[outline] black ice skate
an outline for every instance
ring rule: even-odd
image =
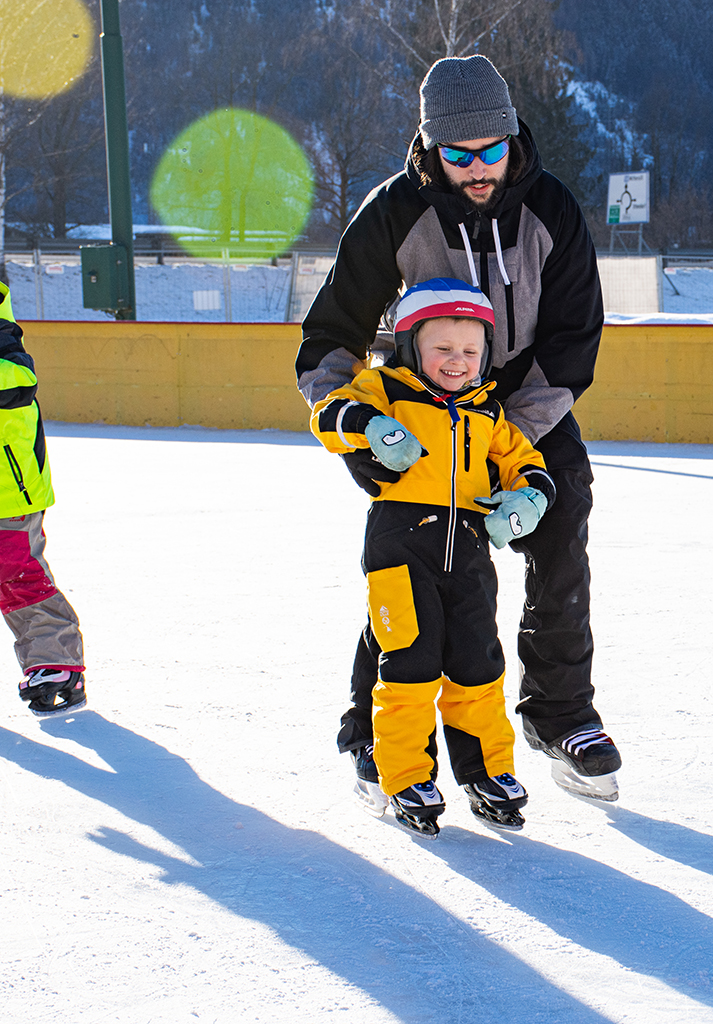
[[[615,773],[621,765],[621,758],[611,738],[602,731],[598,723],[589,723],[572,730],[549,744],[539,738],[531,721],[523,715],[523,726],[525,737],[531,748],[542,751],[555,761],[551,768],[552,778],[558,786],[576,795],[610,802],[618,799],[618,785]]]
[[[545,753],[557,761],[552,766],[552,777],[558,786],[576,795],[612,802],[618,799],[618,785],[615,773],[621,766],[621,757],[612,739],[596,725],[589,725],[575,730],[545,747]]]
[[[83,673],[76,671],[49,668],[29,669],[26,676],[19,685],[19,693],[22,700],[28,702],[30,711],[40,717],[65,714],[78,711],[87,705]]]
[[[350,751],[351,756],[355,766],[357,778],[354,788],[354,792],[359,803],[370,813],[378,817],[383,816],[389,804],[389,799],[381,790],[379,786],[377,766],[373,758],[373,743],[366,746]]]
[[[494,777],[486,777],[463,787],[470,801],[472,813],[486,825],[495,829],[512,831],[521,829],[526,821],[518,809],[528,802],[528,795],[520,783],[510,773],[504,773]]]
[[[422,783],[417,783],[398,793],[391,796],[390,800],[398,823],[404,828],[426,838],[436,838],[440,830],[436,820],[445,810],[445,802],[442,795],[433,782],[429,781]]]

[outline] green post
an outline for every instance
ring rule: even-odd
[[[101,41],[109,210],[113,244],[122,245],[126,251],[129,277],[128,290],[128,307],[116,310],[115,319],[136,320],[136,314],[133,235],[128,130],[125,90],[123,48],[120,26],[118,0],[101,0]]]

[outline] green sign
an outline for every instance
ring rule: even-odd
[[[618,205],[613,205],[609,207],[608,221],[606,222],[609,224],[618,224],[620,221],[620,213],[621,207]]]

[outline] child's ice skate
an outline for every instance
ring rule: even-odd
[[[60,715],[78,711],[86,706],[86,695],[84,685],[84,677],[81,672],[54,668],[28,669],[26,676],[19,684],[19,693],[22,700],[28,702],[30,711],[37,716]]]
[[[369,812],[378,817],[383,816],[389,804],[389,799],[380,789],[378,777],[378,770],[373,757],[373,744],[349,751],[355,766],[357,776],[354,791],[356,797],[361,806]]]
[[[398,823],[404,828],[426,838],[436,838],[440,830],[436,820],[445,810],[445,802],[442,795],[433,782],[429,780],[423,783],[417,783],[398,793],[391,796],[390,800]]]
[[[525,820],[518,809],[527,803],[528,795],[520,783],[509,772],[493,777],[485,776],[477,781],[464,785],[464,789],[469,799],[473,814],[489,827],[510,831],[522,829]]]

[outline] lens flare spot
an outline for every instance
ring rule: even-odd
[[[0,11],[0,87],[6,95],[21,99],[45,99],[59,94],[70,88],[85,71],[92,55],[97,30],[86,6],[81,0],[2,0]]]
[[[184,249],[196,256],[215,256],[229,248],[231,255],[264,258],[276,255],[288,249],[304,227],[311,209],[314,186],[312,169],[303,151],[286,130],[268,119],[250,111],[231,108],[214,111],[193,123],[178,136],[164,154],[153,176],[150,193],[152,203],[165,225],[177,228],[176,235]]]

